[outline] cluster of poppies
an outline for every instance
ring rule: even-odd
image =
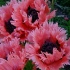
[[[60,70],[58,69],[65,66],[63,65],[70,65],[70,39],[67,39],[66,29],[65,31],[65,29],[58,26],[58,23],[55,23],[48,21],[55,16],[55,14],[56,10],[51,11],[51,8],[49,8],[47,0],[46,2],[43,0],[12,0],[9,2],[4,6],[0,7],[0,70],[24,70],[24,69],[26,65],[27,61],[31,60],[33,65],[33,70]]]

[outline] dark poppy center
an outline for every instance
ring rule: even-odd
[[[38,19],[38,11],[34,9],[29,6],[27,11],[27,15],[30,16],[32,16],[32,23],[35,22],[36,19]]]
[[[16,27],[13,25],[12,25],[10,21],[13,19],[11,18],[6,22],[5,23],[5,28],[7,32],[11,34],[14,30]]]
[[[42,70],[38,68],[37,68],[36,70]]]
[[[57,40],[56,43],[53,43],[49,41],[45,41],[45,42],[42,46],[40,50],[40,51],[45,52],[51,53],[52,55],[53,51],[53,48],[57,48],[58,51],[60,51],[60,46]]]
[[[66,70],[70,70],[70,65],[64,65],[64,69]]]

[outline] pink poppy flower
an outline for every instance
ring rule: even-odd
[[[19,28],[14,29],[14,31],[11,35],[14,37],[20,38],[20,42],[21,40],[22,42],[26,40],[29,33],[28,31],[23,29],[24,28],[17,27]]]
[[[11,66],[9,65],[5,59],[1,58],[0,59],[0,70],[12,70]]]
[[[22,49],[22,45],[20,45],[20,39],[15,37],[14,39],[12,36],[10,36],[3,38],[0,42],[0,57],[2,58],[6,58],[9,53],[14,52],[18,54],[18,52]]]
[[[14,53],[13,53],[9,55],[8,56],[7,60],[0,58],[0,70],[23,70],[24,67],[26,63],[26,59],[24,55],[23,56],[22,55],[23,59],[19,57],[21,56],[19,56]],[[24,51],[24,50],[23,49],[23,51]]]
[[[51,15],[51,13],[50,13],[50,9],[48,6],[45,2],[44,0],[21,0],[20,2],[18,2],[18,4],[15,4],[13,7],[14,8],[14,11],[12,17],[14,21],[12,21],[12,24],[17,27],[22,27],[23,29],[30,30],[34,29],[34,28],[39,26],[39,24],[42,24],[42,22],[44,22],[45,19],[46,19],[47,16],[48,21],[51,18],[55,15],[52,13],[52,16],[50,16],[50,18],[49,17],[48,15]],[[55,13],[55,10],[54,13]]]
[[[14,4],[18,1],[14,0],[12,0],[5,5],[7,6],[4,6],[0,7],[0,35],[6,36],[12,33],[16,27],[12,25],[10,21],[12,21],[12,17],[11,16],[14,9],[13,8],[13,4]]]
[[[45,21],[41,27],[39,29],[37,28],[29,34],[28,38],[29,44],[28,42],[25,46],[27,58],[29,58],[29,60],[31,60],[35,63],[36,67],[41,69],[42,70],[59,70],[59,68],[60,68],[65,64],[70,64],[68,62],[69,60],[67,59],[70,59],[69,56],[70,58],[70,40],[67,41],[66,38],[67,40],[66,31],[67,30],[62,29],[64,28],[58,27],[58,23],[54,24],[52,23],[54,22],[49,22],[49,23]]]

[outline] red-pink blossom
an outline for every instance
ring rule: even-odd
[[[14,53],[12,53],[10,55],[8,55],[7,60],[0,58],[0,70],[23,70],[24,67],[26,63],[26,58],[25,58],[25,55],[22,55],[22,51],[19,56]],[[25,54],[25,51],[23,50],[24,53],[23,54]],[[21,55],[22,55],[22,56]],[[20,57],[21,56],[21,57]]]
[[[55,16],[55,11],[54,11],[50,13],[50,9],[47,4],[46,4],[44,0],[22,0],[20,1],[16,4],[13,6],[14,10],[12,17],[14,21],[12,21],[12,24],[17,27],[21,27],[26,30],[31,30],[37,28],[35,27],[39,27],[40,23],[41,25],[43,21],[44,22],[45,19],[49,20],[51,18]]]
[[[27,53],[26,54],[28,59],[29,57],[29,60],[31,60],[35,63],[36,67],[41,69],[42,70],[59,70],[59,68],[63,67],[64,64],[68,64],[70,57],[70,42],[69,44],[70,40],[65,40],[67,39],[66,30],[65,30],[62,28],[58,26],[58,23],[54,24],[52,23],[54,22],[49,22],[49,24],[46,20],[41,27],[39,29],[37,28],[30,33],[28,37],[29,44],[28,42],[25,47]]]
[[[20,38],[20,42],[21,40],[22,42],[27,39],[27,37],[29,33],[28,31],[23,29],[24,28],[19,27],[15,29],[14,30],[14,31],[11,35],[14,37]]]
[[[16,27],[11,24],[12,17],[11,16],[14,9],[13,10],[13,5],[18,2],[16,0],[12,0],[9,2],[4,6],[0,7],[0,34],[2,37],[3,39],[3,37],[8,35],[12,33]]]
[[[6,36],[8,37],[4,37],[1,41],[0,39],[0,58],[6,58],[9,53],[14,52],[18,54],[21,49],[22,49],[22,45],[20,45],[20,39],[15,37],[14,39],[12,36]]]

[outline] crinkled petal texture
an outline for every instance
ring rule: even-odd
[[[16,4],[13,6],[14,10],[12,17],[14,21],[12,21],[12,24],[17,27],[21,27],[27,30],[31,30],[35,28],[36,27],[38,27],[41,23],[42,25],[42,21],[43,23],[45,19],[49,20],[51,18],[55,16],[55,12],[54,10],[51,14],[50,11],[50,10],[48,6],[45,2],[44,0],[22,0],[17,3],[19,4]],[[43,18],[42,19],[42,17],[43,17]]]
[[[18,54],[21,49],[22,49],[22,45],[20,45],[20,39],[15,37],[14,39],[12,36],[8,36],[4,38],[0,41],[0,58],[6,58],[9,53],[14,52]]]
[[[11,35],[14,37],[20,38],[20,39],[22,42],[27,39],[27,37],[29,33],[29,31],[22,29],[24,28],[19,27],[15,29],[14,30],[14,31]]]
[[[17,28],[13,25],[10,23],[13,21],[12,14],[14,10],[13,5],[18,3],[17,0],[10,0],[12,1],[8,2],[9,3],[5,6],[0,7],[0,39],[1,39],[6,36],[8,35],[12,35],[14,37],[21,38],[19,39],[24,40],[26,37],[28,32],[21,28],[22,27]]]
[[[26,60],[24,53],[25,54],[24,48],[21,53],[20,51],[20,54],[18,55],[14,53],[13,53],[9,55],[8,54],[7,60],[0,58],[0,70],[23,70],[24,66],[25,66]]]
[[[12,17],[11,16],[14,9],[13,10],[13,5],[18,2],[16,0],[12,0],[5,5],[7,6],[4,6],[0,7],[0,35],[2,35],[2,37],[6,36],[12,33],[13,32],[15,27],[12,25],[10,21],[12,20]]]
[[[64,65],[64,64],[68,64],[69,59],[68,61],[69,58],[70,60],[69,56],[70,58],[70,42],[69,44],[70,40],[67,41],[66,38],[67,40],[66,32],[67,31],[62,28],[58,26],[58,23],[54,24],[52,23],[54,22],[49,22],[49,24],[46,20],[40,28],[37,28],[29,34],[28,39],[29,43],[27,43],[25,47],[26,51],[27,58],[28,58],[34,62],[38,69],[39,68],[42,70],[60,70],[58,69]]]

